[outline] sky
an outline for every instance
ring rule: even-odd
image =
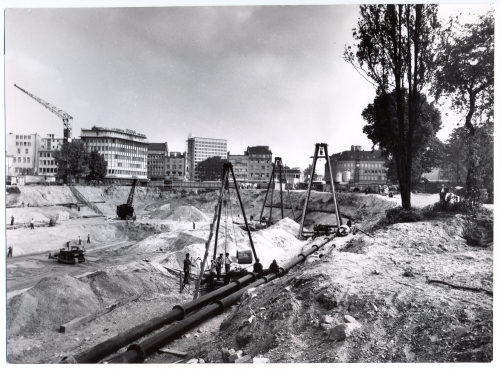
[[[14,87],[14,83],[74,116],[72,137],[79,137],[81,128],[99,126],[129,129],[146,134],[149,142],[167,142],[170,151],[185,151],[188,135],[227,139],[229,153],[242,155],[247,146],[269,145],[274,156],[281,156],[286,165],[304,168],[310,164],[315,142],[328,143],[329,154],[350,149],[350,145],[360,145],[367,151],[373,145],[361,131],[365,124],[360,113],[375,98],[375,89],[342,58],[345,45],[353,43],[352,32],[358,18],[358,5],[332,5],[328,6],[267,6],[41,9],[5,9],[5,108],[6,132],[62,135],[62,120]],[[446,16],[463,12],[464,19],[470,19],[469,13],[484,14],[491,5],[455,4],[441,6],[439,15]],[[460,118],[444,109],[442,119],[445,126],[437,136],[444,141]]]

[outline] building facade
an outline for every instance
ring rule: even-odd
[[[170,152],[165,161],[165,180],[173,180],[182,181],[186,179],[186,157],[185,153],[175,152]]]
[[[34,175],[38,174],[38,166],[39,152],[41,144],[41,138],[39,134],[25,134],[21,135],[12,133],[8,133],[6,137],[6,154],[12,156],[11,171],[16,175]]]
[[[107,174],[105,179],[114,182],[128,181],[134,178],[147,181],[147,170],[148,144],[146,140],[146,136],[131,130],[125,130],[114,128],[106,128],[93,126],[91,129],[81,129],[81,139],[85,144],[89,152],[94,150],[103,155],[107,163]]]
[[[47,136],[41,139],[41,144],[39,152],[38,170],[38,174],[48,177],[56,176],[57,172],[57,165],[53,155],[55,150],[60,149],[64,141],[64,138],[56,138],[54,134],[48,134]]]
[[[198,180],[197,169],[198,163],[210,157],[219,157],[222,159],[227,159],[227,140],[222,139],[195,137],[189,137],[187,141],[187,159],[186,164],[190,180]]]
[[[228,161],[232,164],[234,173],[236,178],[238,182],[247,182],[248,180],[248,156],[244,155],[239,155],[229,154],[228,157]]]
[[[367,151],[363,151],[360,146],[352,145],[350,150],[334,154],[330,157],[334,181],[343,184],[366,185],[375,184],[386,184],[387,180],[387,168],[385,167],[386,159],[379,150]],[[329,183],[329,172],[327,164],[325,164],[325,179]]]
[[[165,141],[165,143],[149,143],[148,146],[147,163],[148,173],[148,177],[151,181],[155,181],[164,180],[165,178],[166,159],[168,155],[168,145]]]
[[[272,171],[273,165],[272,156],[272,152],[268,146],[254,146],[252,147],[247,147],[247,150],[245,151],[245,155],[248,159],[248,163],[247,178],[249,182],[257,182],[255,183],[264,182],[268,182],[270,178]]]

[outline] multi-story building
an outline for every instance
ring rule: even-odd
[[[270,178],[272,171],[273,164],[272,159],[272,153],[268,146],[255,146],[251,147],[247,147],[245,154],[248,158],[248,175],[247,177],[249,182],[268,182]]]
[[[146,140],[146,136],[129,129],[124,130],[115,128],[106,128],[93,126],[91,129],[81,129],[81,139],[85,144],[89,151],[96,150],[98,153],[103,155],[107,163],[107,173],[105,180],[112,182],[128,182],[132,179],[136,178],[145,182],[147,181],[147,164],[148,144]]]
[[[168,155],[168,145],[165,141],[165,143],[148,143],[148,155],[147,163],[148,173],[148,177],[151,181],[155,181],[164,180],[165,178],[166,159]]]
[[[39,152],[38,171],[38,175],[49,176],[55,176],[57,173],[57,165],[53,155],[55,150],[60,149],[64,141],[64,138],[56,138],[54,134],[48,134],[47,136],[41,139],[41,143]]]
[[[300,168],[290,168],[286,166],[284,166],[282,174],[282,180],[287,183],[290,189],[295,188],[297,187],[300,182],[302,182],[303,177]],[[279,180],[279,173],[275,173],[275,183],[278,184]]]
[[[170,152],[168,156],[166,157],[165,162],[165,179],[170,180],[176,180],[180,181],[185,180],[186,174],[186,157],[185,153],[175,152]]]
[[[227,140],[222,139],[195,137],[189,137],[187,141],[187,159],[186,164],[190,180],[198,180],[197,171],[197,167],[198,163],[208,158],[217,156],[223,159],[227,159]]]
[[[248,156],[246,155],[240,155],[228,154],[228,161],[232,164],[233,168],[233,171],[238,182],[246,182],[248,179]]]
[[[387,181],[387,168],[385,167],[386,159],[379,150],[367,151],[363,151],[360,146],[352,145],[350,150],[334,154],[330,157],[331,161],[333,176],[334,181],[345,184],[363,185],[376,184],[385,184]],[[329,180],[329,172],[327,164],[325,164],[325,178],[328,183]]]
[[[6,139],[6,154],[12,156],[11,170],[16,175],[34,175],[38,173],[38,158],[41,142],[40,135],[36,133],[34,134],[23,134],[23,135],[8,133]]]

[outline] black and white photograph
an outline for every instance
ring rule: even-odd
[[[135,364],[253,364],[423,364],[494,364],[493,318],[494,224],[494,67],[495,5],[493,1],[354,2],[160,1],[8,2],[3,7],[3,96],[4,252],[4,364]]]

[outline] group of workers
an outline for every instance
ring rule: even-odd
[[[221,279],[222,267],[223,265],[225,269],[224,283],[228,284],[230,280],[231,270],[231,264],[232,262],[229,253],[220,253],[216,260],[212,260],[208,270],[209,272],[208,284],[210,289],[215,286],[215,281]],[[269,273],[275,273],[279,275],[280,269],[276,261],[274,259],[268,269],[264,270],[258,257],[253,265],[253,272],[258,274]],[[189,284],[189,282],[191,271],[191,267],[195,266],[191,258],[189,253],[186,253],[183,263],[183,272],[184,274],[183,285]]]

